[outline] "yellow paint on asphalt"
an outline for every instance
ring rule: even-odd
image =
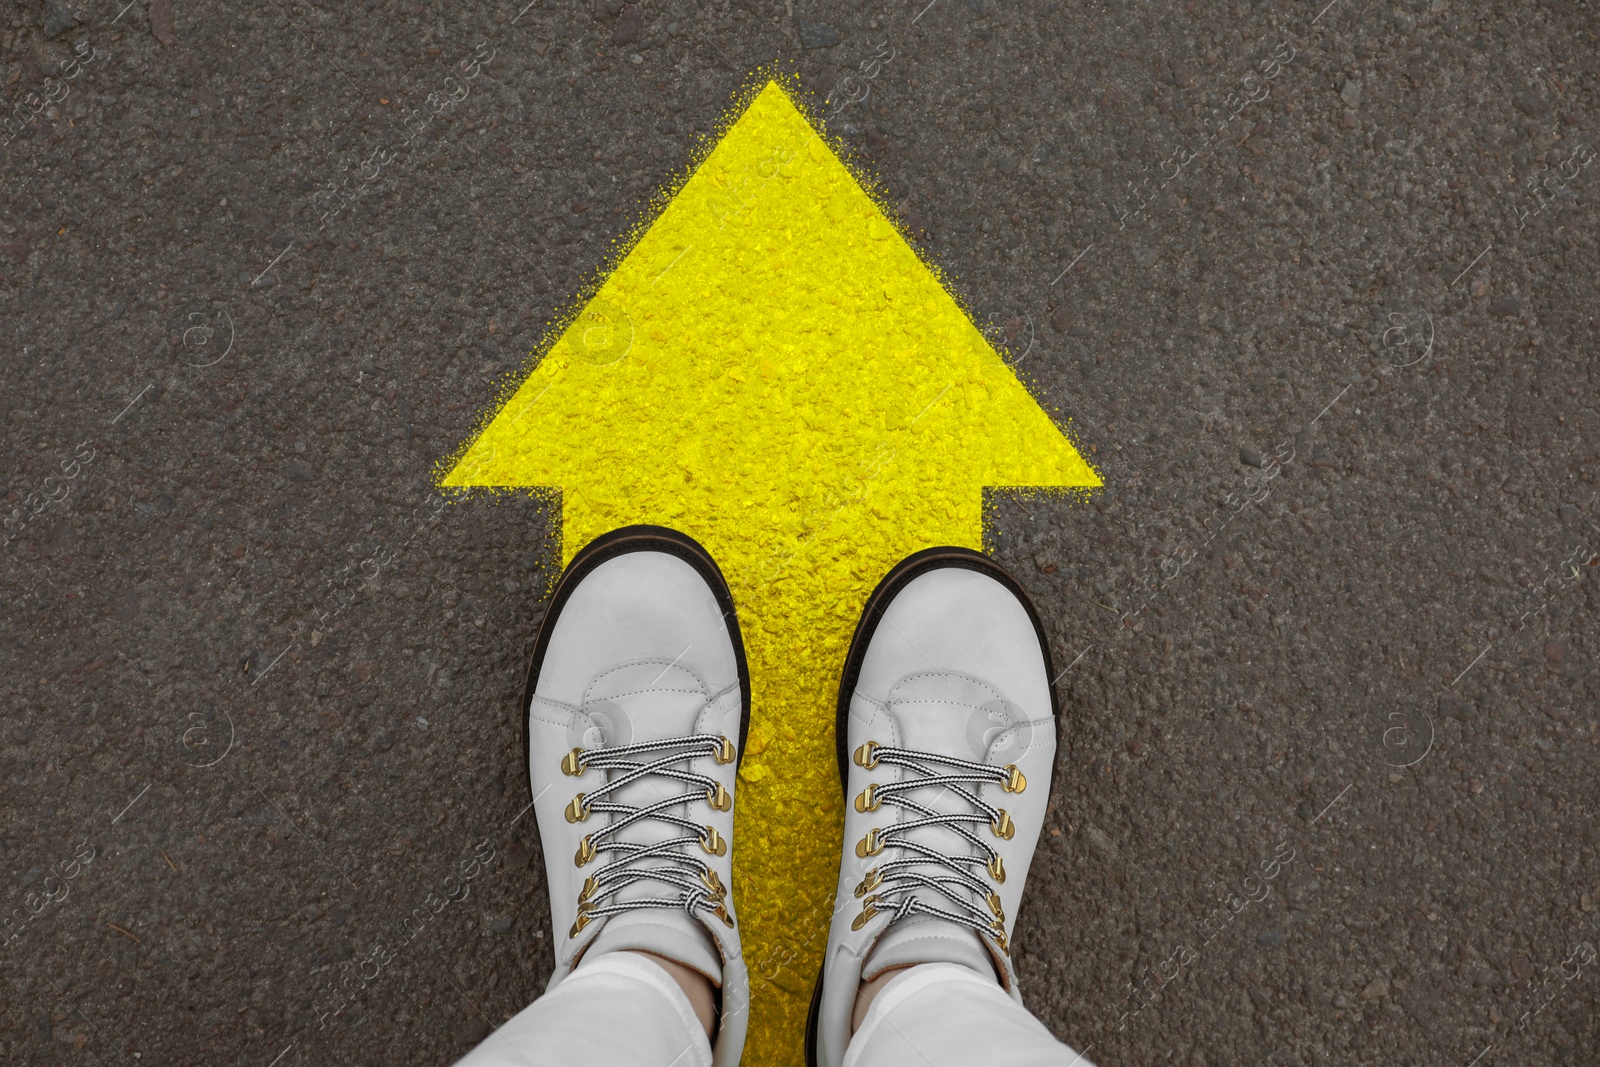
[[[580,312],[553,332],[543,358],[458,458],[443,485],[559,490],[565,560],[605,531],[631,523],[664,524],[692,535],[716,557],[733,591],[752,672],[753,720],[737,793],[735,894],[754,993],[747,1064],[798,1064],[807,1008],[832,913],[843,815],[832,741],[836,688],[848,641],[865,598],[889,567],[914,550],[936,545],[983,546],[984,487],[1089,488],[1101,482],[879,207],[776,82],[769,82],[653,220],[639,228]]]

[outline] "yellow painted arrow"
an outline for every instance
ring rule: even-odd
[[[754,995],[747,1064],[798,1064],[807,1006],[832,913],[842,818],[833,745],[835,691],[849,637],[868,593],[894,562],[934,544],[982,547],[985,487],[1093,487],[1101,482],[776,82],[769,82],[672,198],[444,477],[446,487],[536,487],[561,493],[564,560],[601,533],[632,522],[667,525],[694,536],[718,559],[735,596],[752,676],[752,723],[737,796],[736,897]]]

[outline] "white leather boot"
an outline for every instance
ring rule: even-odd
[[[749,988],[731,896],[733,797],[748,724],[750,692],[744,652],[730,594],[717,566],[701,546],[686,536],[661,527],[634,526],[599,537],[574,558],[557,585],[537,640],[526,692],[528,769],[553,915],[556,963],[552,989],[588,954],[634,949],[666,957],[704,974],[720,989],[719,1025],[713,1041],[713,1063],[733,1067],[741,1057],[747,1025]]]
[[[846,800],[845,836],[837,896],[824,964],[808,1022],[807,1057],[813,1066],[841,1067],[850,1038],[853,1009],[861,984],[897,967],[925,963],[957,963],[995,982],[1021,1004],[1009,953],[1012,930],[1049,797],[1056,735],[1049,652],[1036,616],[1019,585],[985,555],[954,547],[919,552],[899,564],[878,586],[859,622],[840,685],[837,728],[838,759]]]

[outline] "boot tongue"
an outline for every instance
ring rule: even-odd
[[[924,915],[914,915],[888,926],[862,964],[861,980],[868,983],[892,968],[928,963],[945,962],[966,967],[986,978],[997,979],[997,973],[991,955],[975,932],[958,924]]]
[[[911,675],[891,688],[886,707],[896,726],[896,747],[978,762],[989,762],[990,750],[1010,726],[1004,702],[991,688],[967,676],[944,672]],[[930,786],[905,793],[906,798],[942,814],[974,814],[977,810],[952,787]],[[942,827],[927,827],[913,832],[919,842],[956,857],[977,854],[977,850],[955,831]],[[993,786],[969,784],[960,787],[993,803]],[[931,761],[923,765],[934,775],[961,773],[959,769]],[[916,771],[894,767],[891,780],[908,781],[923,777]],[[903,821],[921,818],[915,811],[899,812]],[[970,833],[987,833],[981,824],[967,828]],[[928,865],[928,873],[934,873],[938,865]]]
[[[976,762],[1004,764],[1006,753],[1016,752],[1027,743],[1027,718],[1020,708],[1004,700],[996,690],[975,678],[952,672],[925,672],[908,676],[889,690],[887,708],[898,732],[895,747],[939,754]],[[862,978],[868,982],[891,967],[930,962],[953,962],[991,979],[997,975],[991,954],[978,934],[964,925],[916,913],[891,925],[876,943],[863,964]],[[942,827],[926,827],[911,833],[918,842],[952,858],[979,855],[979,851],[956,832]],[[906,794],[907,798],[942,814],[974,814],[977,810],[950,787],[926,787]],[[932,890],[916,889],[912,895],[923,902],[946,911],[955,910],[954,903]],[[963,788],[994,804],[995,785],[968,785]],[[948,869],[930,861],[915,869],[933,877],[948,876]],[[921,777],[916,772],[894,768],[892,780],[906,781]],[[958,773],[955,769],[931,762],[926,765],[933,774]],[[980,823],[968,828],[975,836],[990,832]],[[922,817],[913,811],[896,812],[906,821]],[[896,859],[912,858],[911,852],[897,852]],[[974,894],[971,903],[984,908],[984,902]],[[982,867],[969,868],[982,880]]]
[[[577,718],[582,737],[573,743],[586,747],[614,747],[693,734],[709,694],[700,679],[690,670],[666,660],[635,663],[609,671],[591,685]],[[606,800],[634,807],[645,807],[690,792],[689,785],[654,773],[606,795]],[[634,843],[651,844],[683,835],[683,830],[654,818],[636,821],[621,833],[624,839]],[[696,818],[687,803],[667,810],[675,816]],[[669,753],[642,753],[631,758],[645,765]],[[689,769],[692,765],[686,760],[674,765],[678,769]],[[623,776],[621,771],[610,771],[607,781]]]
[[[694,734],[710,693],[693,671],[667,660],[637,662],[605,673],[590,686],[574,727],[574,747],[611,747]],[[634,949],[654,953],[696,969],[720,986],[722,963],[714,942],[702,923],[684,909],[651,907],[609,916],[589,950],[590,954]],[[649,775],[606,795],[605,800],[633,807],[645,807],[690,792],[689,785],[660,775]],[[687,831],[656,819],[641,819],[622,831],[617,839],[630,843],[647,845],[684,836]],[[612,903],[676,897],[681,891],[663,882],[646,880],[630,885],[607,900]],[[666,810],[671,814],[697,821],[707,810],[701,805],[682,804]],[[630,869],[673,866],[667,859],[645,859]],[[639,763],[652,763],[660,754],[642,753],[632,758]],[[620,858],[617,854],[604,854],[602,863]],[[607,781],[620,777],[623,772],[610,771]],[[679,769],[690,769],[688,760],[674,765]],[[604,823],[597,823],[597,829],[618,817],[607,815]],[[685,846],[699,852],[698,844]]]
[[[722,988],[723,974],[721,956],[711,935],[704,925],[685,910],[651,908],[630,911],[607,917],[599,933],[586,951],[586,956],[595,956],[614,951],[643,951],[672,960],[704,975],[717,988]]]

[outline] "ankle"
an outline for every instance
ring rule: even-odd
[[[715,1035],[715,993],[711,980],[700,972],[675,961],[643,950],[624,950],[648,960],[666,972],[683,991],[708,1037],[712,1039]]]
[[[852,1036],[863,1024],[873,1001],[885,986],[904,971],[917,964],[906,964],[885,970],[869,982],[860,983],[851,1017],[850,1032]]]

